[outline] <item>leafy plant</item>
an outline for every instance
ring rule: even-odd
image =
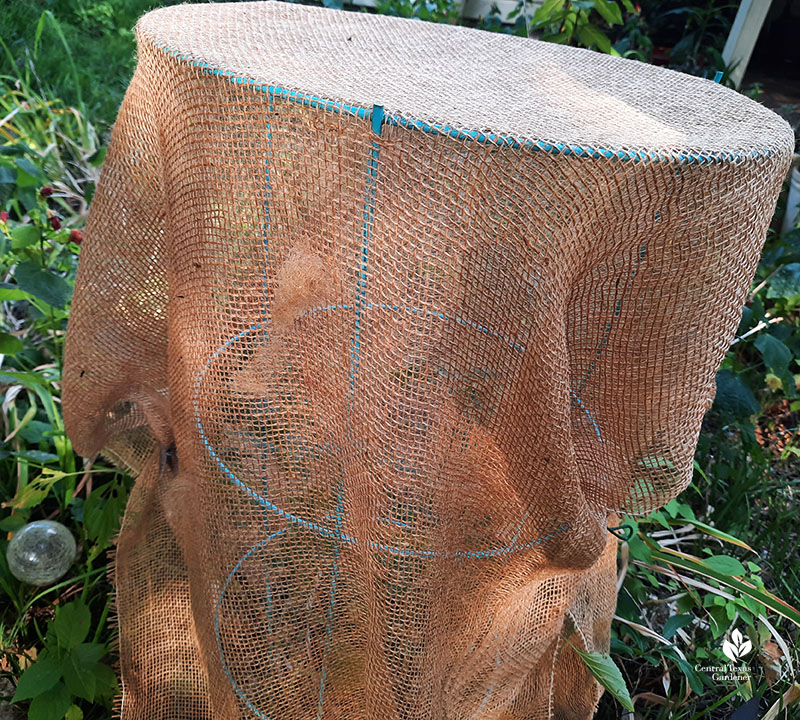
[[[35,94],[24,80],[3,79],[0,85],[0,191],[0,353],[0,387],[4,441],[0,445],[0,589],[0,674],[18,680],[12,702],[28,704],[28,717],[34,720],[106,719],[117,684],[114,671],[113,630],[106,624],[111,605],[104,553],[117,529],[131,482],[113,470],[77,458],[64,431],[60,405],[60,386],[64,335],[82,238],[81,226],[102,158],[94,129],[79,110]],[[9,571],[5,555],[9,538],[30,520],[52,518],[68,526],[79,541],[80,555],[67,578],[43,589],[20,583]]]
[[[84,713],[74,701],[81,699],[93,703],[97,700],[109,702],[117,690],[117,678],[111,667],[101,661],[108,651],[107,645],[96,642],[86,642],[91,628],[91,613],[89,607],[79,599],[59,607],[53,620],[48,623],[48,630],[43,642],[43,648],[36,661],[25,670],[19,679],[13,701],[30,700],[28,720],[80,720]]]
[[[416,18],[432,22],[444,22],[455,24],[459,20],[462,4],[460,0],[377,0],[376,7],[380,14],[392,15],[409,18]]]
[[[606,33],[608,29],[623,25],[623,10],[636,15],[636,10],[631,0],[552,0],[545,0],[533,15],[530,29],[540,34],[540,40],[564,44],[573,44],[607,53],[618,55],[619,53],[612,45],[611,40]]]

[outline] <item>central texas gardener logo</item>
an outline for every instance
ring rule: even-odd
[[[738,629],[734,629],[731,634],[730,639],[723,642],[722,651],[732,662],[736,663],[752,651],[752,644],[750,640],[744,637]]]

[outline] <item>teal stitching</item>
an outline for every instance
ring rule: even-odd
[[[218,455],[209,441],[200,418],[197,397],[205,375],[214,360],[231,345],[261,327],[260,322],[228,340],[213,353],[195,383],[192,401],[198,434],[209,456],[223,472],[228,479],[256,502],[264,506],[279,517],[289,521],[295,525],[323,536],[354,545],[360,544],[358,538],[349,535],[338,529],[332,529],[293,514],[279,507],[247,485],[231,471]],[[479,559],[495,558],[522,551],[543,543],[569,529],[569,525],[564,525],[551,533],[531,541],[483,551],[457,551],[453,552],[427,551],[401,548],[371,541],[366,544],[370,549],[400,556],[429,557],[456,559],[460,558]]]
[[[503,341],[521,353],[525,352],[526,347],[503,335],[474,321],[457,316],[451,317],[441,312],[401,305],[381,303],[364,303],[361,309],[368,310],[378,309],[390,311],[402,311],[429,317],[435,317],[442,320],[452,320],[461,325],[470,327],[482,333]],[[343,304],[330,304],[332,305],[314,307],[303,311],[304,316],[320,312],[340,310],[353,310],[354,306]]]
[[[569,390],[572,397],[572,402],[580,408],[590,421],[600,442],[603,440],[598,424],[583,403],[579,395],[584,389],[591,377],[608,343],[615,320],[620,316],[623,302],[629,294],[640,264],[647,256],[647,243],[640,245],[639,256],[635,260],[627,280],[621,297],[616,301],[613,316],[605,326],[602,337],[595,350],[595,355],[590,364],[576,390]]]
[[[252,547],[236,564],[227,577],[220,592],[216,605],[216,610],[214,620],[214,625],[215,635],[222,666],[227,677],[236,694],[247,706],[255,715],[263,720],[270,720],[270,718],[262,713],[256,706],[252,704],[237,685],[230,671],[224,656],[220,632],[220,606],[225,593],[234,575],[239,569],[244,561],[254,552],[269,541],[288,531],[286,529],[282,529],[269,536]]]
[[[739,161],[747,156],[741,153],[730,152],[692,153],[662,153],[616,149],[516,138],[500,133],[495,134],[463,129],[440,123],[429,123],[419,120],[409,120],[403,116],[386,114],[382,123],[437,135],[443,135],[459,140],[540,151],[551,154],[596,159],[614,159],[624,162],[640,162],[690,164],[709,164]],[[237,85],[252,86],[256,91],[265,92],[311,108],[368,119],[373,111],[369,108],[325,99],[306,93],[263,83],[251,78],[237,76],[231,71],[224,71],[192,58],[164,45],[154,43],[154,47],[179,61],[213,76],[224,78]],[[754,158],[772,156],[768,149],[751,151],[750,156]]]

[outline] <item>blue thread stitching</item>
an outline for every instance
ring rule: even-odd
[[[475,141],[481,144],[488,144],[541,151],[555,155],[575,156],[596,159],[617,159],[623,162],[640,162],[692,164],[735,162],[745,157],[743,153],[719,151],[705,154],[682,153],[676,152],[671,154],[641,151],[608,149],[510,137],[502,134],[483,133],[473,130],[467,130],[440,123],[429,123],[386,114],[383,120],[384,124],[416,130],[435,135],[446,135],[457,140]],[[155,42],[153,46],[179,61],[197,68],[210,75],[227,79],[233,84],[252,86],[256,91],[267,92],[293,102],[315,109],[320,109],[338,114],[348,114],[363,119],[371,118],[371,109],[321,98],[305,93],[263,83],[254,79],[235,76],[232,71],[223,71]],[[754,158],[761,156],[771,157],[769,149],[751,151],[750,156]]]
[[[621,313],[622,303],[629,293],[640,264],[645,258],[647,254],[647,244],[645,243],[640,247],[639,256],[635,260],[628,278],[624,287],[622,296],[616,301],[613,318],[606,324],[602,338],[595,351],[595,356],[585,374],[583,379],[579,384],[576,392],[581,393],[593,372],[597,362],[601,356],[608,342],[615,318],[619,317]]]
[[[228,340],[214,352],[195,382],[192,401],[199,436],[208,454],[233,484],[239,487],[254,500],[274,513],[300,527],[311,530],[323,536],[355,545],[359,543],[358,539],[341,532],[341,528],[333,530],[295,515],[280,508],[248,486],[231,471],[217,454],[207,438],[199,413],[197,402],[197,396],[204,377],[213,362],[223,350],[247,335],[262,327],[262,323],[258,323],[242,331]],[[422,551],[400,548],[370,541],[368,547],[400,556],[480,559],[496,557],[525,550],[552,538],[568,529],[567,524],[552,533],[528,542],[484,551],[458,551],[450,553],[435,551]],[[410,466],[409,471],[415,470]]]
[[[215,634],[222,667],[230,683],[237,695],[255,715],[263,720],[270,720],[270,718],[262,713],[259,709],[250,702],[235,682],[225,659],[220,632],[220,606],[224,595],[234,575],[239,569],[244,561],[254,552],[269,541],[286,532],[286,529],[282,529],[269,536],[252,547],[236,564],[227,577],[220,592],[217,602],[214,623]]]
[[[215,637],[222,667],[232,687],[239,698],[255,715],[263,720],[271,719],[252,703],[237,684],[228,666],[222,644],[222,639],[220,629],[220,618],[222,601],[233,578],[243,564],[252,554],[272,540],[286,533],[288,529],[284,528],[273,533],[257,543],[243,556],[239,559],[229,573],[221,588],[215,608],[214,625]],[[483,701],[476,712],[480,712],[485,706],[493,690],[493,685],[488,688]],[[550,536],[554,536],[567,529],[566,525]],[[500,664],[499,655],[496,659],[496,666]],[[271,626],[266,634],[271,635],[272,631]],[[325,672],[324,665],[321,673],[324,678]],[[325,638],[327,644],[330,638]],[[526,514],[522,522],[527,518]]]
[[[355,320],[353,336],[351,342],[350,378],[347,402],[345,438],[352,439],[352,412],[359,366],[360,353],[361,307],[366,301],[368,248],[374,213],[375,184],[377,177],[377,169],[379,145],[373,140],[368,166],[363,217],[362,247],[355,302]],[[338,574],[339,545],[337,541],[334,545],[335,556],[333,561],[331,589],[320,685],[317,719],[321,719],[323,709],[327,661],[335,603],[336,578]],[[336,491],[337,500],[335,514],[335,526],[337,534],[341,536],[343,502],[343,489],[340,476]],[[380,136],[382,109],[375,106],[372,113],[372,130]]]
[[[273,156],[271,125],[271,121],[274,112],[273,101],[273,97],[269,93],[268,98],[269,118],[266,124],[267,136],[267,157],[265,165],[266,196],[264,200],[265,223],[265,227],[263,235],[264,257],[264,267],[263,271],[264,285],[264,312],[263,321],[265,324],[268,320],[268,285],[267,270],[269,257],[268,234],[271,230],[271,226],[270,205],[272,197],[272,192],[270,170],[270,166]]]
[[[441,312],[401,305],[380,303],[365,303],[362,308],[368,310],[378,309],[390,311],[403,311],[428,317],[435,317],[442,320],[452,320],[461,325],[471,327],[484,334],[492,336],[505,342],[521,353],[526,351],[526,347],[503,335],[474,321],[462,318],[458,316],[452,317],[446,315]],[[325,311],[344,310],[351,310],[355,307],[345,304],[331,304],[333,305],[321,306],[307,309],[302,313],[307,315]]]
[[[357,545],[359,540],[338,530],[332,530],[316,523],[283,510],[240,480],[217,454],[207,437],[200,416],[200,410],[197,404],[197,397],[205,375],[212,363],[224,350],[251,333],[262,328],[262,323],[257,323],[251,327],[243,330],[224,342],[211,356],[195,382],[192,401],[198,434],[209,456],[232,483],[240,488],[254,500],[279,516],[298,526],[315,532],[324,537],[337,539],[352,545]],[[543,542],[568,529],[567,524],[555,532],[519,545],[509,545],[505,547],[479,551],[459,551],[451,553],[438,552],[433,550],[417,550],[400,548],[371,541],[367,545],[373,549],[401,556],[454,558],[491,558],[528,549]],[[409,471],[413,471],[414,467],[409,467]]]
[[[271,189],[270,166],[273,155],[272,145],[271,122],[274,110],[272,102],[272,96],[269,95],[269,118],[266,124],[267,132],[267,158],[265,164],[266,195],[264,202],[265,219],[263,237],[263,246],[264,256],[263,260],[264,312],[262,322],[266,325],[268,321],[268,276],[267,272],[269,257],[269,234],[271,227],[270,207],[272,196]],[[272,633],[272,596],[269,578],[267,578],[266,585],[268,612],[268,632]],[[265,533],[270,534],[269,519],[267,510],[263,507]],[[264,494],[267,492],[265,477],[264,484]],[[265,339],[269,338],[265,329]]]
[[[573,401],[583,412],[587,417],[595,432],[600,442],[604,442],[602,436],[599,426],[589,411],[584,405],[579,396],[576,392],[571,389],[569,391]]]
[[[475,720],[478,716],[483,710],[487,703],[494,689],[494,682],[488,688],[482,702],[476,711],[471,715],[470,720]],[[499,651],[496,657],[495,667],[499,667],[501,663]],[[495,640],[497,640],[497,635],[495,632]]]
[[[381,106],[374,106],[371,114],[373,131],[380,135],[380,128],[383,122],[404,127],[410,127],[434,134],[446,134],[461,140],[475,140],[480,143],[488,142],[515,147],[527,147],[557,154],[610,158],[615,156],[621,160],[631,160],[648,159],[644,154],[619,151],[587,149],[577,146],[552,145],[544,142],[521,141],[498,135],[485,134],[453,128],[438,124],[431,125],[418,121],[411,124],[403,118],[385,117]],[[360,291],[356,299],[356,321],[351,353],[351,389],[353,391],[358,370],[361,310],[362,302],[368,310],[374,306],[365,303],[369,231],[374,213],[374,198],[379,146],[373,140],[364,216],[364,244],[362,248],[362,262],[358,285]],[[195,384],[195,397],[193,401],[198,429],[204,444],[210,454],[234,482],[259,499],[267,507],[290,520],[328,536],[328,530],[283,511],[259,496],[238,480],[217,456],[206,439],[197,408],[196,395],[208,364]],[[269,86],[268,90],[270,115],[273,111],[273,96],[277,94],[308,106],[335,112],[347,112],[363,118],[367,115],[366,109],[322,100],[305,94]],[[253,547],[237,564],[227,578],[219,597],[215,622],[215,631],[223,668],[236,693],[259,718],[266,717],[246,698],[233,680],[223,654],[219,632],[219,606],[225,591],[234,574],[249,555],[269,540],[287,531],[281,529]],[[568,525],[564,525],[555,532],[516,547],[516,541],[527,516],[527,512],[521,521],[509,546],[488,551],[451,553],[453,557],[488,558],[531,547],[552,538],[568,529]],[[338,560],[339,551],[337,542],[334,558],[324,657],[327,657],[331,634],[330,629],[335,601],[336,578],[338,574]],[[481,332],[504,340],[521,353],[525,348],[489,329],[474,322],[455,317],[455,322],[473,327]],[[421,551],[407,550],[370,542],[369,546],[403,555],[434,557],[440,554],[433,551]],[[355,543],[355,539],[341,533],[342,487],[337,488],[336,530],[333,537]],[[265,170],[267,187],[267,198],[265,202],[265,223],[268,230],[270,223],[269,204],[271,189],[268,159]],[[317,717],[321,718],[324,700],[326,667],[323,659]],[[240,333],[233,339],[229,339],[211,358],[217,358],[222,349],[262,325],[258,324]],[[215,75],[230,76],[231,74],[211,69],[207,64],[192,62],[194,66],[201,67]],[[272,158],[271,131],[267,122],[268,158]],[[246,81],[237,77],[228,77],[238,85],[256,83],[251,79]],[[601,441],[600,431],[587,409],[583,408]],[[490,686],[478,711],[485,706],[494,688]],[[425,311],[425,315],[448,319],[441,313]],[[268,240],[265,232],[264,242],[265,262],[268,256]],[[680,162],[691,162],[696,158],[678,155]],[[669,161],[675,158],[668,156],[656,156],[656,160]],[[716,158],[712,156],[708,159],[731,159],[721,152]],[[270,586],[267,580],[267,599],[271,606]],[[310,312],[337,308],[333,305],[325,308],[314,308]],[[405,523],[379,518],[406,528]],[[574,398],[583,407],[577,394],[571,391]],[[422,311],[406,307],[407,311],[415,313]],[[265,303],[264,324],[268,320]],[[267,281],[265,269],[264,273],[266,298]],[[389,309],[385,304],[380,304],[381,309]],[[271,621],[271,607],[267,612]],[[393,305],[391,309],[398,310],[398,306]]]
[[[623,302],[629,294],[640,263],[644,260],[647,254],[647,243],[640,245],[639,256],[635,260],[627,280],[621,297],[617,299],[612,319],[605,326],[602,337],[595,350],[595,355],[590,364],[576,390],[569,389],[574,402],[584,413],[590,421],[600,442],[604,442],[597,423],[583,403],[578,393],[581,393],[590,379],[608,343],[615,319],[620,316]]]

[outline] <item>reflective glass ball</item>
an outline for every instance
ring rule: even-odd
[[[62,524],[54,521],[42,520],[26,524],[12,537],[7,549],[7,559],[10,571],[17,579],[30,584],[39,586],[52,584],[63,576],[75,560],[76,554],[76,543],[70,531]]]

